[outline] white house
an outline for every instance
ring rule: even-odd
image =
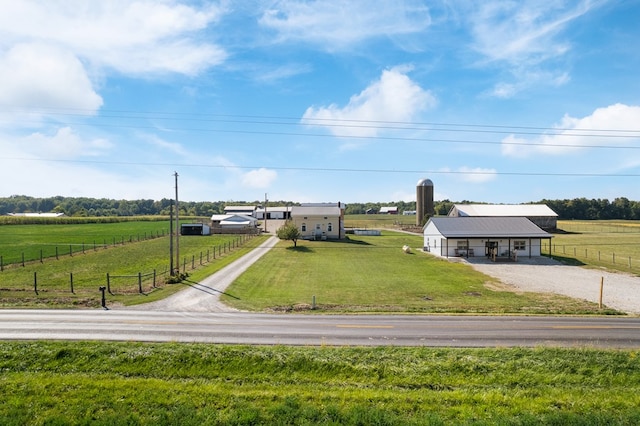
[[[341,239],[345,237],[344,223],[344,206],[340,203],[335,204],[314,204],[299,206],[293,206],[291,209],[291,219],[301,232],[302,239],[313,240]]]
[[[525,256],[530,257],[541,256],[542,240],[548,240],[550,245],[551,235],[537,226],[527,218],[519,217],[431,217],[423,229],[424,241],[424,250],[443,257],[462,256],[466,257],[481,256],[492,256],[514,258]]]
[[[557,221],[558,215],[550,208],[544,204],[468,204],[454,204],[447,216],[454,217],[524,217],[529,219],[540,228],[552,230],[557,228]]]

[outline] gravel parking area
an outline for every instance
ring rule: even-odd
[[[532,258],[518,258],[518,262],[493,262],[483,256],[466,259],[455,259],[467,263],[477,270],[497,279],[519,291],[534,292],[554,293],[598,303],[601,279],[604,277],[603,304],[611,308],[626,312],[630,314],[640,314],[640,277],[624,273],[608,272],[597,269],[590,269],[578,266],[570,266],[546,257]]]

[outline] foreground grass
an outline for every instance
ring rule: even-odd
[[[640,361],[637,351],[614,351],[583,349],[479,349],[282,347],[219,346],[215,345],[78,342],[4,342],[0,348],[0,393],[0,425],[90,424],[118,425],[147,424],[213,425],[312,424],[393,425],[410,424],[520,424],[631,425],[640,422]]]
[[[234,282],[221,300],[242,310],[275,311],[310,310],[315,296],[317,312],[403,312],[426,313],[512,313],[567,314],[601,313],[596,304],[563,296],[532,293],[514,293],[495,280],[465,265],[453,263],[414,250],[412,254],[405,254],[401,246],[422,247],[422,237],[418,236],[384,231],[382,236],[368,237],[351,235],[349,240],[340,242],[300,241],[295,249],[290,242],[281,242]]]

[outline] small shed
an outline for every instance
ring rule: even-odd
[[[181,224],[181,228],[180,232],[182,236],[193,235],[211,235],[210,226],[200,223],[193,223],[191,224]]]

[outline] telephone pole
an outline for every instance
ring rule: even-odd
[[[175,238],[176,268],[179,276],[180,265],[179,244],[180,227],[179,222],[179,215],[178,192],[178,173],[174,171],[175,183],[175,206],[176,210],[175,215],[176,224],[175,229],[176,233]]]
[[[265,193],[265,197],[264,214],[264,221],[265,233],[268,233],[267,222],[267,205],[268,201],[267,197],[267,193]]]

